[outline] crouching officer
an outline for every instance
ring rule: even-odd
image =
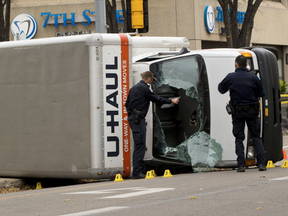
[[[245,167],[245,159],[243,142],[245,138],[244,130],[246,121],[251,138],[252,138],[255,149],[259,171],[266,171],[264,149],[260,135],[260,127],[258,115],[259,115],[259,97],[263,97],[265,94],[265,90],[262,85],[258,77],[247,70],[247,60],[245,56],[239,55],[235,60],[235,73],[229,73],[222,81],[218,86],[219,92],[223,94],[229,90],[233,110],[232,114],[233,134],[235,137],[235,141],[237,158],[238,168],[237,172],[245,172],[244,165]]]
[[[130,89],[127,100],[125,106],[128,113],[128,119],[130,127],[132,130],[134,142],[133,163],[133,178],[137,179],[141,178],[145,178],[146,168],[143,160],[144,158],[146,146],[146,134],[145,117],[149,109],[150,101],[160,104],[172,104],[170,103],[178,104],[179,98],[170,99],[161,97],[157,94],[153,93],[150,87],[154,77],[154,75],[151,71],[147,71],[141,74],[142,80]]]

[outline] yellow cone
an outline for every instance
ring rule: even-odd
[[[145,179],[150,179],[155,178],[152,173],[152,171],[148,171],[146,175]]]
[[[153,176],[156,177],[157,176],[155,170],[151,170]]]
[[[42,189],[41,182],[37,182],[36,187],[36,189]]]
[[[124,181],[121,175],[122,174],[117,174],[115,178],[114,182],[123,181]]]
[[[170,171],[171,170],[166,169],[168,170],[165,170],[163,178],[164,177],[172,177],[173,176]]]
[[[284,164],[283,162],[282,168],[288,168],[288,161],[284,161]]]
[[[275,168],[275,167],[272,161],[270,159],[267,164],[266,168]]]

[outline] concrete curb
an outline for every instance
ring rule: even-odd
[[[10,187],[18,188],[22,188],[25,184],[26,183],[22,180],[24,179],[18,179],[4,178],[0,178],[0,188],[12,188]]]

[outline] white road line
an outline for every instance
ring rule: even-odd
[[[176,188],[146,188],[143,190],[141,190],[137,192],[134,192],[123,194],[111,196],[101,198],[103,199],[116,198],[126,198],[131,197],[144,195],[154,193],[166,191],[170,190],[174,190]]]
[[[94,191],[80,192],[64,193],[65,194],[71,194],[75,195],[86,194],[100,194],[115,193],[117,191],[122,191],[133,190],[131,191],[138,190],[145,190],[145,188],[141,187],[132,187],[130,188],[124,188],[114,189],[100,190]]]
[[[117,195],[108,196],[106,197],[102,197],[102,199],[115,198],[125,198],[139,196],[153,193],[162,192],[170,190],[174,190],[176,188],[154,188],[136,187],[132,187],[130,188],[126,188],[112,189],[93,191],[79,192],[65,193],[63,194],[80,195],[98,195],[105,194],[118,193]],[[119,193],[122,193],[122,194],[119,195]]]
[[[268,179],[271,180],[288,180],[288,176],[286,177],[277,178],[273,179]]]
[[[59,216],[86,216],[88,215],[101,213],[106,212],[122,209],[128,208],[128,206],[119,207],[115,206],[114,207],[110,207],[98,209],[86,211],[76,213],[61,215]]]

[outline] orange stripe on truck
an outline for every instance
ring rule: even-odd
[[[122,101],[122,121],[123,149],[123,178],[127,178],[129,177],[131,172],[131,168],[130,139],[130,129],[128,121],[128,114],[126,110],[125,105],[128,95],[130,87],[129,84],[129,41],[127,35],[123,34],[119,34],[119,35],[121,39],[121,81],[122,95],[121,93]]]

